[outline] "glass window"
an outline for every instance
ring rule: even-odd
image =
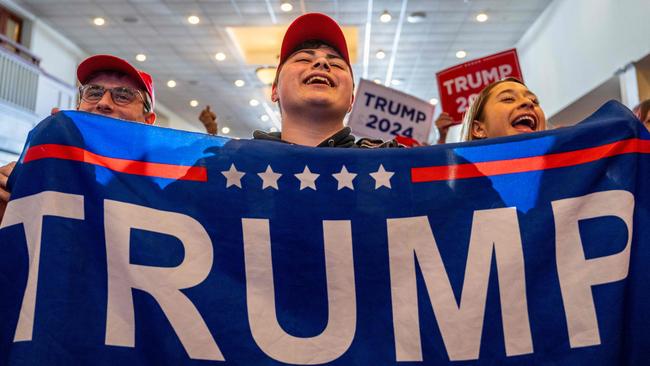
[[[11,41],[15,43],[20,43],[21,39],[22,19],[15,14],[11,12],[5,8],[0,6],[0,31],[2,35],[7,38]]]

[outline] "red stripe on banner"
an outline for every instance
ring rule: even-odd
[[[24,163],[42,159],[52,158],[82,162],[101,166],[117,172],[138,175],[183,180],[207,182],[207,171],[205,167],[200,167],[177,165],[130,160],[126,159],[113,158],[99,155],[77,147],[54,144],[45,144],[34,146],[29,148],[24,159]]]
[[[411,181],[415,183],[473,178],[507,174],[528,172],[573,166],[583,164],[618,155],[632,153],[650,153],[650,140],[629,139],[600,146],[573,151],[523,158],[443,166],[421,167],[411,169]]]

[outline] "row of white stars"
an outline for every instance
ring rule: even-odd
[[[310,171],[309,167],[306,165],[302,173],[293,174],[300,182],[300,190],[309,188],[316,191],[316,181],[320,175]],[[349,172],[344,164],[340,172],[331,175],[338,181],[338,190],[346,188],[354,191],[354,186],[353,181],[358,174]],[[270,165],[268,165],[265,171],[257,174],[262,180],[262,189],[271,188],[278,190],[278,181],[282,174],[273,171]],[[395,172],[386,171],[381,164],[377,171],[369,174],[375,181],[375,190],[383,187],[392,188],[390,180]],[[220,172],[226,177],[226,188],[233,186],[242,188],[241,178],[247,173],[242,171],[238,171],[235,165],[231,163],[230,170]]]

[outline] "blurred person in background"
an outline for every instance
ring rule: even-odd
[[[101,115],[122,120],[142,123],[150,125],[155,122],[156,116],[153,110],[155,102],[154,84],[151,76],[145,72],[137,69],[123,59],[110,55],[94,55],[81,62],[77,68],[77,78],[80,84],[77,110]],[[13,170],[16,162],[12,162],[0,168],[0,222],[2,218],[10,195],[7,185],[8,178]],[[52,115],[60,111],[56,108],[52,110]]]
[[[201,112],[198,118],[200,122],[204,125],[207,133],[211,135],[216,135],[218,131],[217,115],[211,110],[208,104]]]
[[[438,137],[437,144],[444,144],[446,140],[447,135],[450,128],[451,127],[456,124],[452,118],[448,113],[443,111],[440,115],[436,118],[435,125],[438,130]]]

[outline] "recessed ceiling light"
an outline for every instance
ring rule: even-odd
[[[255,99],[252,99],[249,101],[249,105],[255,107],[259,105],[259,101]]]
[[[380,21],[383,23],[387,23],[391,21],[392,19],[392,17],[390,13],[386,10],[384,10],[384,11],[380,16]]]
[[[287,1],[284,1],[281,5],[280,7],[282,11],[287,12],[291,12],[289,11],[293,10],[293,5]]]
[[[174,80],[170,80],[167,82],[167,86],[170,88],[174,88],[176,86],[176,82]]]
[[[440,102],[439,101],[437,98],[431,98],[429,101],[429,103],[435,106],[436,105]]]
[[[193,107],[197,107],[199,104],[200,103],[196,100],[191,100],[190,102],[190,106]]]
[[[426,16],[426,14],[425,12],[417,11],[419,12],[414,12],[408,15],[407,17],[407,21],[410,23],[419,23],[425,20]]]
[[[226,59],[226,55],[222,52],[219,52],[215,54],[215,59],[219,61],[222,61]]]
[[[230,128],[226,126],[224,126],[223,128],[222,126],[221,132],[224,134],[228,134],[230,132]]]
[[[463,50],[460,50],[456,52],[456,57],[460,59],[465,58],[467,56],[467,52]]]
[[[276,127],[272,127],[268,130],[271,132],[276,132],[278,131]]]
[[[382,83],[380,79],[374,79],[373,81],[375,82],[373,83],[380,84]]]
[[[245,81],[244,81],[240,79],[239,79],[234,82],[235,87],[236,86],[239,87],[243,87],[245,85]]]
[[[402,82],[401,80],[397,79],[393,79],[392,78],[391,83],[393,86],[397,86],[401,84]]]
[[[377,59],[381,59],[380,60],[385,58],[386,54],[383,50],[379,50],[378,52],[377,50],[376,57]]]
[[[481,13],[476,16],[476,20],[479,22],[484,22],[488,20],[488,15],[484,13]]]
[[[271,118],[267,115],[265,114],[261,116],[260,115],[260,119],[265,122],[266,122]]]
[[[140,62],[144,62],[146,59],[146,55],[144,54],[137,54],[135,58],[136,58],[136,60]]]
[[[195,25],[199,23],[200,22],[200,18],[199,17],[195,15],[192,15],[187,18],[187,19],[189,23]]]
[[[93,23],[98,26],[101,26],[105,24],[105,19],[101,17],[97,17],[93,19]]]

